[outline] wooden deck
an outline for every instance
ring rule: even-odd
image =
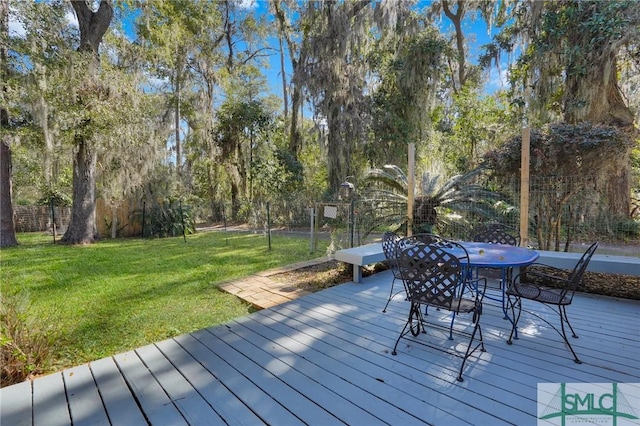
[[[389,271],[365,278],[361,284],[347,283],[244,317],[224,325],[191,333],[0,390],[1,408],[0,425],[157,425],[258,424],[291,425],[297,424],[406,425],[419,424],[536,425],[537,382],[640,383],[640,302],[578,294],[569,312],[579,337],[573,345],[584,364],[575,364],[557,333],[523,313],[521,336],[512,346],[504,343],[510,329],[499,308],[486,303],[482,321],[487,352],[470,359],[464,373],[465,381],[459,384],[455,378],[467,340],[459,335],[448,341],[445,328],[434,328],[414,340],[402,339],[397,357],[390,353],[405,318],[408,304],[400,296],[393,300],[386,314],[380,313],[388,294],[391,276]],[[429,322],[448,324],[448,316],[434,310],[428,317]],[[459,317],[456,328],[464,328],[467,320]]]

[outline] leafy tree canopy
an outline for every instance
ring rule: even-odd
[[[530,163],[531,173],[543,176],[556,176],[560,175],[571,176],[594,171],[600,169],[602,164],[616,160],[627,152],[632,142],[623,131],[615,127],[601,124],[584,123],[576,125],[558,123],[545,126],[540,130],[531,131],[530,146],[531,159]],[[484,160],[484,165],[492,170],[494,174],[501,176],[519,176],[521,161],[521,149],[522,141],[521,136],[515,136],[508,140],[506,144],[500,148],[486,153]]]

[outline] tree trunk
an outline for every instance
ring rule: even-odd
[[[96,209],[95,188],[95,172],[97,160],[97,155],[95,151],[88,146],[88,142],[83,140],[79,142],[78,149],[74,162],[73,179],[73,198],[70,222],[67,230],[61,241],[62,243],[77,244],[86,244],[94,242],[98,237],[95,213]]]
[[[567,123],[574,124],[586,121],[596,123],[601,123],[623,128],[628,128],[633,125],[634,117],[626,103],[619,89],[617,73],[617,62],[614,54],[602,54],[602,63],[592,63],[590,69],[583,75],[568,75],[566,85],[566,98],[564,104],[564,118]]]
[[[74,160],[73,185],[73,197],[71,219],[66,232],[60,242],[69,244],[86,244],[94,242],[98,237],[95,217],[96,201],[95,195],[97,154],[91,140],[91,132],[86,129],[77,129],[76,136],[77,153]],[[79,52],[86,52],[94,57],[94,61],[89,65],[87,72],[88,80],[95,77],[97,73],[99,45],[110,24],[113,14],[113,8],[110,0],[101,0],[100,5],[97,12],[93,12],[84,0],[73,0],[71,3],[77,15],[80,31],[80,41]],[[91,122],[87,119],[84,126],[90,126]]]
[[[290,127],[289,150],[296,160],[298,159],[298,155],[301,147],[301,137],[299,125],[299,113],[301,109],[301,95],[300,90],[296,84],[293,88],[292,96],[291,121]]]
[[[614,55],[601,55],[605,58],[602,63],[593,64],[586,77],[568,76],[567,81],[567,97],[565,101],[565,121],[572,124],[580,123],[584,121],[615,126],[627,131],[631,138],[637,137],[637,131],[633,127],[634,117],[623,98],[618,85],[616,60]],[[604,165],[597,173],[605,183],[606,191],[606,200],[609,212],[618,217],[628,217],[631,209],[631,172],[630,161],[631,147],[621,155],[617,164],[609,166]]]
[[[585,122],[600,123],[617,127],[625,131],[632,140],[638,137],[638,130],[634,126],[634,116],[627,104],[620,90],[618,82],[617,48],[612,47],[617,43],[606,43],[597,49],[592,56],[597,60],[587,62],[587,70],[583,73],[567,73],[564,104],[564,118],[567,123],[574,124]],[[631,170],[630,161],[631,147],[619,157],[619,162],[611,167],[604,166],[597,172],[605,183],[607,207],[610,213],[618,217],[629,217],[631,209]]]
[[[181,79],[182,77],[180,69],[181,68],[180,55],[178,57],[176,68],[175,95],[175,113],[174,117],[175,121],[175,133],[176,155],[176,174],[179,182],[182,182],[182,154],[180,132],[181,111],[180,107],[181,93]]]
[[[239,187],[236,182],[232,181],[230,182],[231,192],[231,218],[234,222],[238,220],[238,216],[240,208],[239,193]]]
[[[442,4],[445,15],[450,19],[454,26],[455,30],[457,54],[458,76],[458,85],[456,85],[456,81],[454,73],[452,71],[452,86],[455,93],[462,88],[463,88],[466,82],[466,56],[464,44],[464,34],[462,30],[462,20],[465,14],[465,2],[461,0],[457,0],[456,4],[457,7],[455,15],[451,10],[450,5],[448,0],[443,0]]]
[[[0,139],[0,247],[7,247],[17,245],[15,230],[15,223],[12,202],[12,172],[11,151],[7,141]],[[8,0],[0,0],[0,31],[4,36],[8,35]],[[2,91],[6,91],[5,83],[7,74],[7,56],[6,43],[0,46],[0,74],[2,77]],[[9,127],[9,121],[8,112],[3,104],[0,108],[0,128],[4,129]]]
[[[346,153],[347,149],[341,130],[341,121],[338,117],[339,112],[337,108],[333,108],[328,119],[328,125],[329,129],[328,138],[328,152],[327,156],[328,162],[328,174],[329,192],[337,194],[341,183],[345,180],[348,175],[347,157]]]
[[[14,246],[18,244],[16,239],[14,215],[12,204],[12,189],[11,166],[11,153],[9,145],[2,140],[0,143],[0,218],[0,247],[5,247]],[[4,117],[5,113],[4,108],[1,112]],[[2,127],[6,126],[3,121]]]
[[[283,113],[285,121],[287,120],[288,116],[288,101],[287,82],[285,64],[285,59],[283,44],[282,40],[283,36],[282,31],[280,31],[279,36],[280,60],[280,64],[283,89],[283,104],[284,106]]]

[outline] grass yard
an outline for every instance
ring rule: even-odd
[[[55,336],[50,361],[43,372],[51,372],[132,349],[176,335],[222,323],[250,312],[251,307],[217,288],[220,283],[256,272],[324,255],[327,242],[319,242],[318,252],[309,253],[309,238],[271,236],[272,251],[268,250],[266,237],[254,234],[227,232],[204,232],[186,237],[148,240],[137,239],[107,240],[88,246],[69,246],[53,244],[51,236],[39,234],[17,234],[20,246],[0,251],[0,290],[5,302],[13,293],[27,292],[30,316],[46,326],[48,335]]]

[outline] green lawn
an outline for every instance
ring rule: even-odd
[[[148,240],[135,239],[107,240],[88,246],[68,246],[53,244],[51,237],[40,234],[18,234],[19,247],[0,250],[0,289],[4,297],[22,289],[28,292],[32,314],[46,321],[56,339],[49,372],[101,358],[180,334],[222,323],[251,311],[251,307],[217,288],[220,283],[259,271],[325,255],[326,243],[320,242],[318,251],[310,254],[308,238],[272,237],[269,251],[266,237],[260,235],[226,232],[204,232],[186,237]]]

